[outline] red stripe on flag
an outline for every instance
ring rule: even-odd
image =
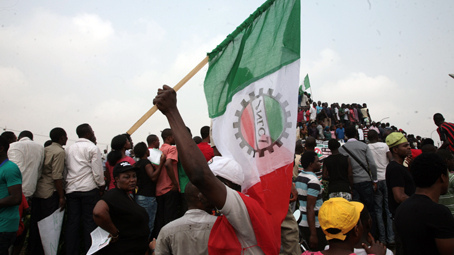
[[[280,236],[281,232],[280,227],[288,211],[291,185],[292,185],[293,164],[291,163],[259,178],[262,180],[243,193],[245,193],[257,201],[261,206],[265,205],[265,209],[271,214],[271,219],[272,229],[268,230],[272,233],[274,240],[278,240],[280,248]],[[255,232],[259,246],[262,247],[266,244],[260,243],[260,233]],[[254,221],[251,216],[251,220],[255,230]],[[259,221],[261,219],[255,219]]]
[[[255,138],[255,134],[253,111],[251,104],[249,104],[243,111],[241,118],[241,132],[247,143],[250,145],[255,149],[257,149],[256,147]]]

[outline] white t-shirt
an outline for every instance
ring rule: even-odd
[[[310,107],[310,120],[312,121],[316,119],[316,116],[317,112],[316,108],[312,107]]]
[[[223,208],[219,210],[222,214],[223,213],[235,230],[236,234],[241,245],[243,249],[248,247],[252,248],[245,249],[243,254],[264,254],[260,247],[257,246],[257,242],[248,211],[244,202],[239,194],[234,190],[226,186],[227,195],[225,203]]]
[[[386,154],[389,150],[389,148],[386,143],[380,142],[375,142],[377,143],[372,143],[368,144],[369,147],[372,154],[377,167],[377,180],[380,181],[385,180],[386,168],[389,162],[388,158],[387,158]]]

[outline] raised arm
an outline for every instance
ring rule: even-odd
[[[171,128],[178,150],[180,160],[187,175],[190,180],[210,202],[218,208],[223,208],[227,195],[225,185],[215,177],[209,168],[205,158],[192,139],[189,134],[177,107],[176,100],[176,93],[173,89],[166,85],[164,85],[162,89],[158,89],[158,93],[153,102],[157,107],[167,118]]]

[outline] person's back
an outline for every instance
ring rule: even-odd
[[[23,131],[19,136],[19,140],[11,144],[8,153],[8,158],[18,166],[22,174],[22,187],[24,195],[28,198],[32,196],[36,189],[37,182],[41,174],[41,169],[44,157],[44,147],[38,144],[33,141],[33,135],[28,131]]]

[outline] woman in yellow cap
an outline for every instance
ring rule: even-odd
[[[327,250],[316,252],[307,251],[302,254],[305,255],[348,255],[353,254],[355,245],[360,241],[363,233],[363,227],[359,217],[364,207],[363,203],[355,202],[350,202],[343,198],[336,197],[325,201],[321,207],[318,214],[320,226],[325,234],[329,244],[329,249]],[[370,248],[363,244],[363,248],[366,250],[367,254],[384,255],[386,254],[386,247],[378,241],[372,240]]]

